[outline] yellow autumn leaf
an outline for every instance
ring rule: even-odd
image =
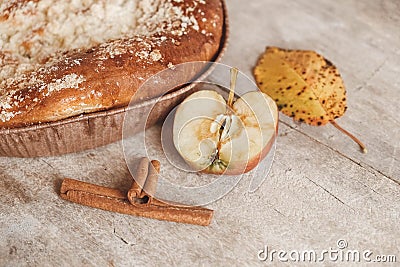
[[[313,51],[297,50],[288,50],[275,47],[267,47],[266,51],[260,58],[254,70],[254,75],[259,88],[275,100],[280,111],[298,121],[317,126],[324,125],[330,123],[350,137],[359,144],[363,151],[366,152],[366,148],[358,139],[342,128],[334,120],[343,115],[346,110],[346,91],[341,77],[336,67],[329,61],[320,55]]]

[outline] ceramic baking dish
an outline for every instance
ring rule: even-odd
[[[51,156],[77,152],[102,146],[121,140],[125,114],[129,109],[129,114],[137,116],[138,120],[152,108],[151,116],[146,120],[147,126],[154,125],[158,121],[164,119],[167,114],[178,104],[195,89],[195,84],[191,83],[163,96],[159,99],[151,99],[126,107],[91,113],[78,116],[54,122],[35,125],[27,127],[8,129],[0,129],[0,156],[15,157],[28,157]],[[224,21],[223,34],[218,52],[212,62],[219,62],[226,49],[228,39],[229,31],[227,11],[225,2],[222,0],[224,15]],[[212,65],[208,65],[210,66],[196,76],[203,80],[212,70]],[[142,125],[139,123],[129,132],[136,133],[144,129]]]

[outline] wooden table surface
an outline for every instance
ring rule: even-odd
[[[400,99],[400,1],[310,0],[270,0],[228,1],[231,31],[230,45],[222,63],[237,67],[252,78],[251,71],[258,57],[267,45],[295,49],[308,49],[317,51],[332,61],[339,68],[347,88],[348,110],[337,122],[360,138],[368,147],[368,154],[362,154],[355,143],[331,126],[315,127],[295,123],[289,118],[282,115],[275,159],[270,175],[255,193],[247,192],[250,180],[245,178],[225,197],[207,206],[216,211],[211,225],[206,227],[172,223],[118,214],[80,206],[60,199],[58,195],[61,178],[68,177],[110,186],[128,186],[127,171],[120,142],[90,151],[57,157],[25,159],[0,157],[0,266],[127,266],[202,265],[209,266],[266,264],[258,259],[258,252],[267,246],[271,250],[293,251],[338,249],[338,239],[347,244],[347,250],[372,251],[371,259],[378,255],[395,255],[400,263],[400,120],[398,114]],[[154,145],[159,144],[159,127],[152,127]],[[334,265],[334,260],[325,259],[324,265]],[[273,264],[281,262],[275,256]],[[303,262],[296,262],[301,265],[309,265]],[[385,266],[395,265],[387,262]]]

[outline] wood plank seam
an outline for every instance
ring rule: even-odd
[[[345,154],[341,152],[318,140],[304,132],[303,132],[287,123],[281,120],[279,120],[279,122],[292,129],[302,134],[307,137],[313,141],[326,147],[333,151],[339,155],[356,164],[372,174],[375,174],[374,171],[378,173],[387,179],[388,179],[396,184],[400,186],[400,182],[393,178],[385,174],[381,171],[377,169],[372,166],[362,162],[358,162]]]

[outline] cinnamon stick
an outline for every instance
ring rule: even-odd
[[[142,197],[147,196],[151,198],[154,196],[156,191],[158,179],[158,175],[160,171],[160,162],[156,160],[152,160],[148,170],[148,176],[146,180],[145,184],[140,196]]]
[[[133,204],[137,202],[137,199],[141,197],[142,189],[144,186],[148,175],[149,167],[149,162],[148,158],[142,158],[139,163],[138,167],[134,175],[133,176],[133,180],[132,185],[130,189],[127,194],[129,201]]]
[[[137,170],[133,178],[134,178],[131,188],[128,192],[127,196],[132,205],[139,203],[142,204],[150,203],[155,195],[158,179],[158,174],[160,170],[160,162],[156,160],[148,161],[147,158],[143,158],[140,162]]]
[[[131,201],[127,194],[119,190],[102,186],[92,184],[72,179],[65,178],[62,183],[60,193],[61,198],[80,204],[109,211],[138,216],[140,216],[162,220],[206,226],[210,224],[213,213],[213,211],[205,208],[182,205],[161,200],[155,198],[151,195],[147,194],[153,192],[157,183],[157,175],[160,167],[158,162],[158,168],[156,162],[147,165],[148,171],[148,176],[154,175],[149,184],[147,189],[146,184],[148,179],[147,177],[144,186],[145,190],[140,190],[140,195],[136,193],[135,197],[140,196],[144,191],[144,196],[149,198],[150,201],[144,203],[139,201]],[[132,196],[137,188],[132,185],[130,191]]]

